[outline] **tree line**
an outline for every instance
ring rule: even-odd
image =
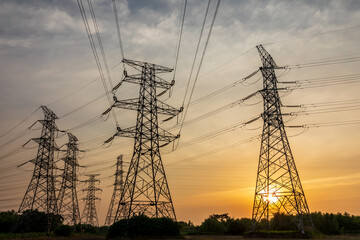
[[[62,224],[63,218],[59,215],[51,215],[53,224],[51,228],[55,235],[66,236],[79,232],[107,234],[108,238],[115,238],[121,236],[137,237],[142,236],[157,237],[174,236],[190,234],[211,234],[234,235],[240,235],[249,234],[252,226],[252,222],[250,218],[234,218],[225,213],[223,214],[214,214],[205,219],[200,225],[196,226],[191,222],[176,222],[167,218],[149,218],[143,215],[136,216],[128,220],[121,220],[108,227],[96,227],[88,225],[67,226]],[[0,233],[17,233],[40,232],[46,232],[48,219],[46,213],[35,210],[29,210],[20,215],[13,210],[0,212]],[[311,217],[315,229],[305,228],[309,231],[315,231],[321,234],[331,235],[346,234],[360,234],[360,216],[351,215],[345,212],[344,214],[340,213],[335,214],[330,213],[312,212]],[[297,229],[293,216],[282,214],[275,214],[268,223],[264,219],[257,224],[256,232],[278,232],[296,233]]]

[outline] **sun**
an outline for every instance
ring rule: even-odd
[[[267,189],[265,189],[259,192],[259,193],[262,197],[264,201],[269,202],[271,205],[271,203],[275,203],[279,201],[279,197],[277,196],[276,191],[274,187],[269,187],[269,191],[267,193]]]
[[[267,202],[272,203],[274,203],[280,200],[278,198],[275,193],[276,192],[271,193],[271,192],[266,196],[265,197]]]

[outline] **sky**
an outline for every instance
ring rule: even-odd
[[[243,127],[223,130],[229,126],[242,123],[262,113],[262,98],[258,95],[249,100],[226,109],[222,107],[262,89],[262,79],[259,73],[241,84],[234,84],[260,68],[261,62],[255,46],[261,43],[279,66],[290,66],[286,69],[275,70],[279,81],[300,81],[303,85],[280,93],[283,106],[301,105],[302,108],[282,107],[282,113],[292,113],[283,116],[291,148],[311,211],[360,213],[360,137],[359,71],[360,47],[360,2],[331,0],[300,1],[270,0],[248,1],[222,0],[216,18],[196,83],[192,101],[229,86],[226,90],[189,107],[179,141],[162,148],[161,153],[178,221],[191,221],[197,224],[213,213],[226,213],[237,218],[251,216],[260,146],[261,119]],[[98,118],[109,106],[79,10],[77,1],[4,1],[0,3],[0,210],[18,209],[32,175],[33,164],[28,163],[20,167],[16,166],[36,157],[37,145],[31,142],[22,147],[29,140],[40,135],[41,126],[37,124],[28,129],[35,121],[44,118],[39,106],[45,105],[55,112],[59,118],[57,122],[58,129],[71,131],[79,140],[79,148],[86,151],[79,156],[80,169],[79,180],[85,180],[88,173],[100,173],[98,212],[99,224],[103,225],[112,192],[116,159],[119,154],[124,154],[125,170],[131,158],[133,139],[115,138],[110,147],[104,148],[101,144],[116,132],[114,118]],[[119,22],[125,58],[154,63],[174,68],[179,27],[184,2],[172,0],[117,0]],[[208,1],[188,0],[172,97],[166,94],[160,99],[177,108],[182,105]],[[122,60],[111,1],[96,0],[92,2],[112,80],[115,85],[122,79]],[[117,118],[122,128],[133,126],[137,117],[133,111],[116,109]],[[138,93],[138,86],[126,83],[115,93],[119,99],[136,98]],[[217,3],[213,0],[210,6],[199,53],[203,51]],[[177,118],[159,124],[174,134],[179,132]],[[65,134],[59,133],[55,143],[61,147],[67,140]],[[83,198],[84,183],[78,183],[79,199]],[[170,82],[174,73],[161,75]],[[57,160],[63,157],[64,151],[54,154]],[[83,3],[90,19],[87,2]],[[282,84],[291,88],[297,84]],[[80,201],[81,213],[85,203]],[[195,70],[200,66],[197,58]],[[292,127],[305,125],[309,128]],[[60,159],[56,164],[63,165]]]

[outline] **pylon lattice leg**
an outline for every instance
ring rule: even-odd
[[[96,179],[96,176],[99,176],[99,174],[92,174],[88,175],[89,176],[89,180],[84,181],[88,183],[88,187],[82,190],[87,192],[85,199],[84,197],[85,203],[85,205],[83,213],[82,219],[84,219],[83,224],[88,224],[94,226],[99,226],[99,225],[96,208],[96,200],[100,200],[100,198],[96,197],[96,193],[97,191],[101,191],[101,189],[96,187],[95,183],[100,181]]]
[[[117,209],[117,205],[120,201],[123,190],[124,183],[123,180],[123,155],[120,155],[117,160],[115,176],[114,188],[112,197],[110,202],[109,207],[105,221],[105,225],[110,225],[114,222]]]
[[[64,170],[62,174],[62,180],[58,198],[59,213],[64,219],[64,224],[71,224],[76,225],[81,223],[80,214],[78,202],[76,186],[78,181],[77,176],[77,168],[79,165],[77,161],[77,153],[79,150],[77,144],[78,139],[70,133],[68,133],[69,141],[66,145],[67,145],[66,155],[64,159]]]

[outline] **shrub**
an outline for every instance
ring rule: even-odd
[[[235,235],[242,235],[246,232],[251,230],[251,219],[247,218],[243,218],[241,219],[228,219],[226,225],[227,225],[227,229],[226,233],[228,234]]]
[[[226,232],[226,229],[225,222],[220,221],[213,215],[212,214],[209,218],[205,219],[203,223],[200,226],[200,230],[203,232],[213,233],[222,234]]]
[[[0,212],[0,233],[7,233],[11,231],[16,225],[19,219],[19,215],[13,210],[12,211]]]
[[[297,227],[294,221],[294,217],[293,215],[289,215],[282,213],[276,213],[278,214],[274,214],[273,218],[270,221],[270,229],[275,230],[297,230]]]
[[[132,217],[128,220],[124,219],[114,223],[114,224],[109,227],[107,238],[112,238],[119,237],[127,235],[129,237],[158,237],[175,236],[179,236],[179,227],[177,223],[171,219],[167,218],[150,218],[144,215],[141,215]]]
[[[99,232],[98,228],[89,224],[80,224],[82,225],[78,225],[76,226],[76,230],[77,232],[92,233],[97,233]]]
[[[339,224],[338,223],[334,214],[330,214],[326,213],[327,214],[323,214],[320,212],[316,213],[313,213],[311,214],[312,220],[316,229],[318,229],[321,233],[329,235],[333,235],[340,234]]]
[[[55,228],[54,233],[57,236],[69,236],[71,235],[73,231],[73,227],[68,225],[59,225],[59,226]]]
[[[25,210],[19,218],[19,222],[17,224],[16,232],[47,232],[48,216],[45,212],[41,212],[37,210]],[[51,229],[49,230],[53,231],[56,227],[62,223],[63,219],[60,215],[51,214],[49,215],[52,219],[52,222]]]

